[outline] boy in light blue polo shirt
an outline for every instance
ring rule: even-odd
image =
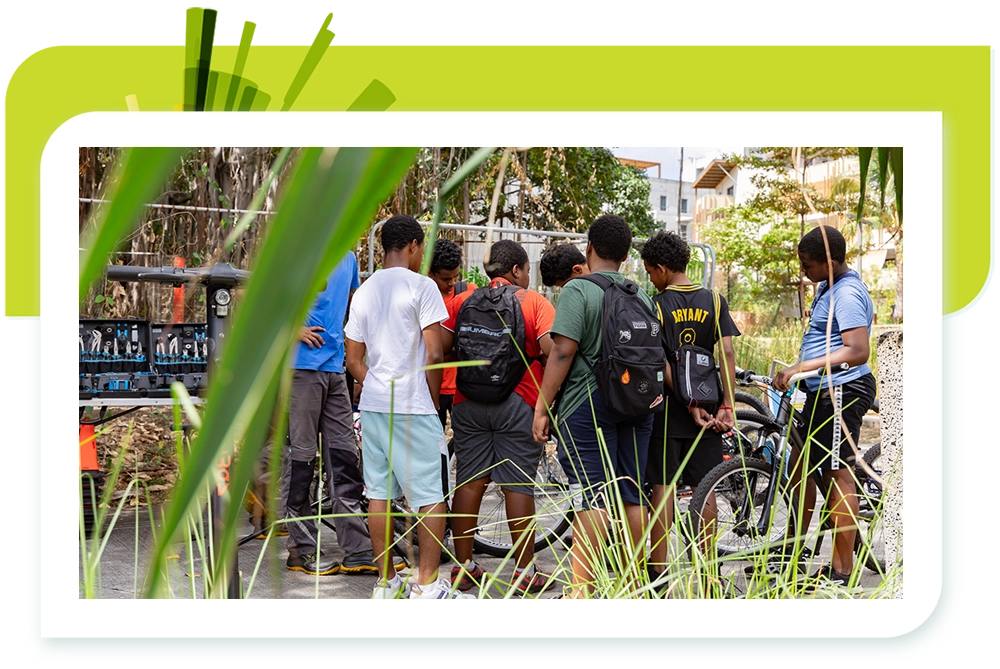
[[[806,473],[821,470],[827,503],[834,527],[834,545],[831,563],[822,567],[812,578],[846,586],[852,571],[858,502],[853,472],[863,415],[871,408],[876,395],[876,382],[867,363],[870,355],[870,336],[874,315],[872,300],[860,276],[846,264],[846,241],[839,231],[829,226],[820,226],[807,233],[797,247],[802,270],[808,279],[818,284],[810,310],[810,325],[803,337],[799,362],[778,372],[773,379],[773,388],[785,391],[793,374],[848,364],[850,369],[804,380],[806,399],[802,412],[794,417],[794,426],[803,445],[801,450],[793,447],[791,481],[792,489],[804,495],[804,514],[789,527],[787,538],[792,541],[800,530],[808,527],[816,499],[816,486]]]

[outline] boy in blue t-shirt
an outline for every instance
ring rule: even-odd
[[[780,392],[789,388],[788,378],[797,373],[848,364],[848,370],[804,380],[806,399],[802,412],[796,417],[794,426],[804,447],[793,447],[791,481],[792,489],[804,493],[804,515],[788,528],[787,539],[793,540],[799,528],[808,528],[816,498],[816,486],[805,474],[820,468],[834,528],[834,544],[831,564],[823,566],[813,577],[845,585],[853,569],[853,554],[858,510],[854,466],[862,419],[876,397],[876,382],[867,364],[870,353],[869,340],[874,311],[868,291],[860,276],[846,265],[846,241],[839,231],[829,225],[812,229],[798,244],[798,255],[803,273],[811,281],[819,283],[811,306],[809,327],[803,337],[799,362],[778,372],[773,379],[773,387]]]
[[[287,569],[325,575],[342,571],[346,573],[378,573],[361,505],[363,484],[353,430],[353,411],[344,371],[344,322],[351,296],[360,285],[357,260],[350,251],[328,277],[326,284],[315,300],[299,333],[300,342],[294,354],[292,387],[289,410],[287,456],[284,460],[282,494],[286,518],[315,516],[309,500],[309,490],[313,477],[318,436],[322,436],[322,458],[328,477],[338,543],[346,554],[341,565],[321,555],[317,543],[316,521],[300,520],[286,524],[289,532]]]

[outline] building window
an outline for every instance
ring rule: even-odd
[[[680,236],[683,240],[688,241],[688,226],[683,223],[680,227]]]
[[[660,196],[660,202],[659,207],[661,211],[665,211],[667,207],[667,200],[666,196]]]
[[[688,211],[688,200],[684,198],[683,197],[680,201],[680,209],[681,213],[687,213]]]
[[[729,196],[733,196],[734,194],[734,188],[735,187],[731,186],[727,189],[727,193],[725,193]]]

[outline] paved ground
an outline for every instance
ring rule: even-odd
[[[340,574],[318,577],[284,569],[286,538],[267,544],[261,540],[251,540],[239,550],[239,567],[242,575],[244,596],[251,598],[368,598],[375,580],[375,576]],[[125,509],[113,528],[101,561],[99,596],[107,599],[133,598],[141,587],[145,567],[148,559],[151,534],[148,510],[144,508],[137,513],[135,509]],[[186,544],[178,543],[169,562],[173,576],[171,580],[174,597],[191,597],[192,583],[196,597],[203,597],[203,569],[197,546],[193,546],[194,560],[188,564]],[[486,598],[502,598],[507,588],[504,580],[509,581],[512,563],[478,553],[475,558],[487,571],[497,574],[497,580],[485,593],[471,592]],[[560,584],[567,582],[569,562],[565,546],[558,545],[536,555],[538,569],[552,573]],[[731,576],[734,596],[739,596],[747,589],[743,571],[748,562],[736,561],[724,564],[722,577]],[[325,527],[320,538],[324,552],[339,560],[344,556],[337,544],[334,531]],[[864,569],[859,592],[870,592],[880,584],[880,575]],[[828,537],[817,565],[828,560],[831,541]],[[678,583],[672,596],[684,596],[685,584]],[[442,566],[442,574],[448,574],[454,563],[448,562]],[[239,528],[241,536],[250,534],[249,524]],[[136,544],[137,516],[139,540]],[[560,592],[558,585],[551,594]],[[138,556],[138,574],[135,566]],[[154,517],[160,514],[154,509]]]

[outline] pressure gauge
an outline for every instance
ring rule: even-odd
[[[226,306],[230,304],[231,300],[231,293],[227,290],[221,289],[216,291],[214,295],[214,300],[217,305],[222,306]]]

